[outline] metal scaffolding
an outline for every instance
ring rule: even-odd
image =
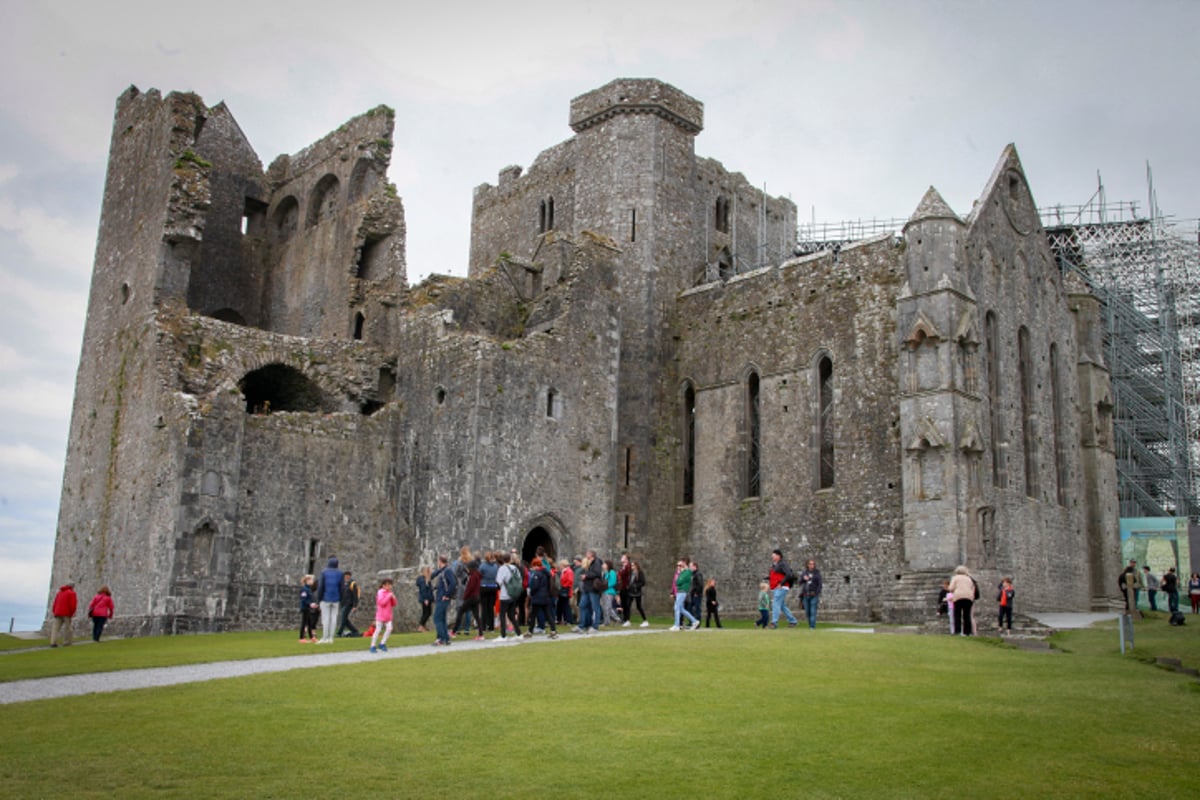
[[[1200,284],[1200,243],[1195,222],[1165,217],[1157,206],[1151,182],[1147,212],[1140,213],[1136,202],[1107,203],[1102,183],[1088,203],[1078,206],[1056,206],[1040,210],[1043,224],[1061,269],[1077,271],[1104,305],[1105,356],[1112,380],[1114,439],[1118,473],[1119,512],[1122,517],[1178,516],[1200,521],[1198,470],[1200,462]]]

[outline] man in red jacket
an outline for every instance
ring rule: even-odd
[[[51,624],[50,641],[50,647],[57,647],[61,638],[64,646],[70,646],[72,642],[72,624],[78,603],[73,582],[68,581],[58,591],[52,603],[52,611],[53,619]]]

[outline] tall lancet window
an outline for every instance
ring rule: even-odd
[[[760,381],[757,372],[752,372],[748,375],[746,397],[746,486],[745,497],[759,497],[761,493],[761,418]]]
[[[818,363],[818,425],[819,465],[818,486],[822,489],[834,486],[835,472],[833,377],[832,360],[827,356],[823,356]]]

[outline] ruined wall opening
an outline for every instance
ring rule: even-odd
[[[735,275],[734,270],[733,259],[729,248],[723,247],[718,255],[718,276],[720,280],[727,281]]]
[[[336,176],[332,174],[327,174],[318,181],[311,194],[306,219],[306,227],[313,228],[323,220],[332,217],[336,210],[339,182]]]
[[[386,249],[383,245],[387,237],[377,237],[367,236],[359,249],[355,269],[356,277],[363,280],[377,281],[384,278]]]
[[[714,228],[719,232],[728,234],[730,231],[730,204],[727,198],[723,196],[718,196],[716,200],[714,219]]]
[[[539,205],[539,222],[538,227],[539,233],[545,233],[555,228],[554,213],[554,200],[552,196],[541,201]]]
[[[243,326],[247,324],[244,317],[235,309],[226,307],[213,311],[207,315],[213,319]]]
[[[348,191],[348,201],[352,203],[371,195],[379,182],[380,174],[373,159],[363,158],[356,162],[350,177]]]
[[[561,418],[562,410],[562,400],[561,395],[557,389],[549,387],[546,393],[545,415],[547,419],[552,419],[557,420]]]
[[[289,366],[275,363],[265,366],[247,374],[238,385],[246,400],[246,413],[263,414],[278,412],[317,412],[323,410],[324,396],[320,388],[301,372]]]
[[[258,237],[262,235],[266,227],[268,205],[256,199],[248,197],[245,200],[241,224],[241,233],[245,236]]]
[[[365,315],[361,311],[355,313],[352,336],[354,340],[362,340],[366,321]]]
[[[280,243],[288,242],[295,233],[298,226],[299,206],[297,199],[289,195],[279,202],[271,216],[271,226],[272,236],[275,242]]]

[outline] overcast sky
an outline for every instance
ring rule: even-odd
[[[1196,92],[1200,81],[1200,3],[1194,2],[758,2],[423,2],[208,2],[190,7],[156,2],[0,2],[0,505],[0,625],[16,616],[18,629],[38,626],[46,602],[66,441],[115,100],[125,88],[196,91],[210,106],[225,101],[264,163],[301,149],[349,118],[381,103],[397,110],[391,173],[406,209],[410,282],[435,272],[466,274],[472,189],[511,163],[528,167],[538,152],[569,137],[569,100],[617,77],[658,77],[704,102],[704,127],[695,149],[797,204],[801,221],[909,216],[930,184],[965,217],[1007,143],[1015,143],[1039,205],[1087,203],[1102,175],[1109,200],[1133,200],[1146,207],[1148,161],[1162,210],[1182,218],[1200,217]]]

